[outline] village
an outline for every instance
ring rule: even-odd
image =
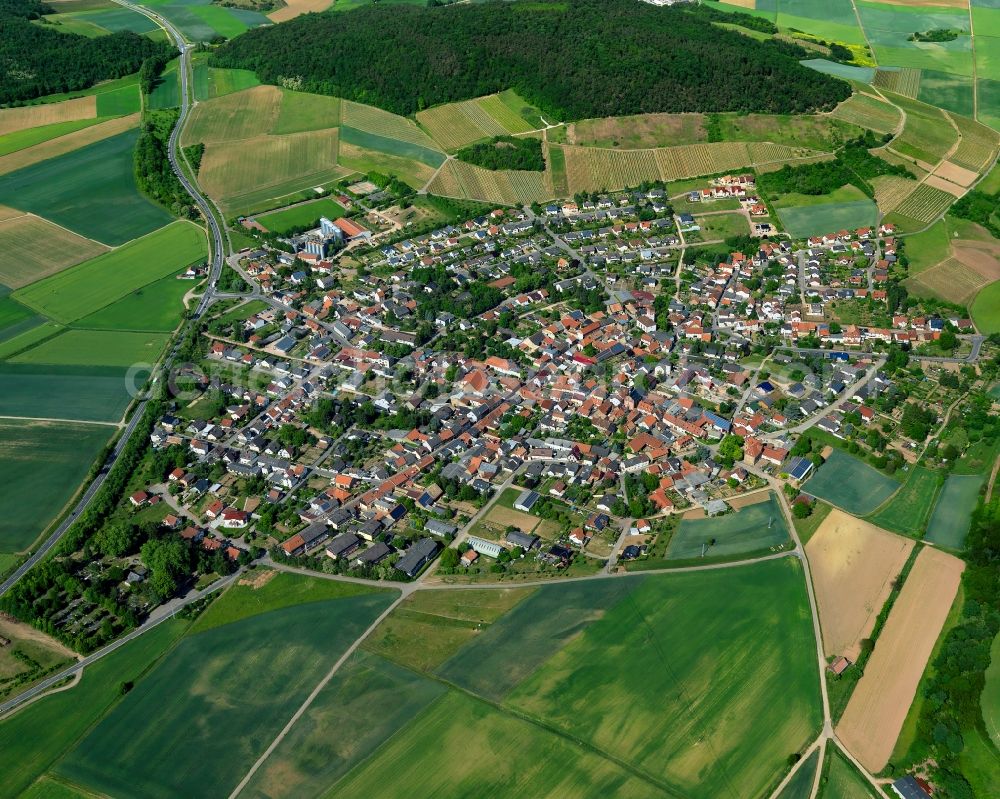
[[[499,209],[414,238],[388,226],[374,232],[359,218],[330,220],[278,247],[244,250],[229,261],[253,291],[218,304],[196,343],[197,358],[172,378],[178,395],[150,433],[158,463],[169,465],[155,482],[133,486],[132,509],[190,543],[234,565],[260,559],[391,581],[415,579],[443,552],[437,574],[453,579],[608,572],[664,551],[677,518],[729,514],[749,496],[780,488],[807,516],[813,499],[800,488],[836,446],[858,452],[890,472],[914,462],[924,441],[909,438],[900,419],[908,397],[925,399],[941,413],[960,397],[958,375],[985,345],[966,318],[915,304],[911,313],[889,313],[887,303],[900,257],[892,226],[833,233],[803,241],[745,235],[695,249],[685,244],[686,215],[674,212],[662,188],[652,188],[531,209]],[[751,175],[720,178],[686,199],[709,205],[714,197],[738,196],[751,216],[757,204]],[[924,379],[897,376],[899,365],[923,352]],[[146,570],[136,557],[127,580],[141,583]]]

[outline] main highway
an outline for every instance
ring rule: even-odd
[[[155,12],[123,0],[114,0],[120,5],[150,18],[166,31],[180,52],[181,101],[180,114],[169,140],[168,153],[172,169],[203,215],[207,225],[211,241],[210,252],[211,260],[206,288],[197,307],[174,341],[170,351],[162,361],[160,369],[165,374],[174,362],[184,334],[191,324],[195,324],[214,300],[217,284],[225,262],[224,233],[210,204],[197,186],[190,181],[181,166],[178,154],[179,138],[192,106],[189,84],[191,46],[174,26]],[[144,416],[149,397],[139,400],[134,406],[129,420],[98,474],[65,518],[37,549],[0,586],[0,597],[15,584],[54,547],[87,508],[105,483],[108,475]]]

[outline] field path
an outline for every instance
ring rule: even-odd
[[[239,795],[263,764],[284,739],[296,723],[312,704],[320,693],[348,659],[387,616],[415,590],[416,584],[406,584],[401,589],[400,594],[344,652],[292,716],[285,726],[253,765],[241,781],[230,794],[230,799]]]
[[[23,416],[14,416],[0,415],[0,420],[11,420],[34,421],[86,425],[93,425],[108,426],[118,428],[122,427],[122,422],[104,421],[94,421],[74,419],[45,417]]]

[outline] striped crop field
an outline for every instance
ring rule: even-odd
[[[343,125],[359,130],[425,147],[432,150],[438,150],[439,146],[411,120],[378,108],[344,100],[341,107]]]
[[[467,196],[465,188],[459,178],[458,173],[454,167],[456,161],[451,161],[440,169],[428,186],[428,193],[445,197],[463,198]]]
[[[454,169],[458,182],[465,188],[465,196],[475,199],[512,205],[541,201],[551,197],[552,192],[545,179],[544,173],[521,171],[492,171],[459,161],[452,160],[448,166]]]
[[[476,102],[482,110],[512,134],[528,132],[539,127],[526,120],[523,114],[514,109],[518,107],[524,107],[530,114],[538,111],[530,107],[527,103],[514,93],[509,91],[502,94],[490,95],[480,98]]]
[[[183,145],[199,143],[211,144],[217,142],[243,140],[270,133],[278,120],[282,103],[282,93],[277,87],[262,85],[199,103],[193,111],[191,122],[184,128]]]
[[[751,165],[750,146],[744,142],[722,142],[716,143],[697,144],[657,149],[656,156],[663,180],[667,181],[717,173]]]
[[[893,92],[911,98],[915,98],[919,92],[920,82],[920,70],[912,68],[903,68],[899,69],[878,69],[872,83],[875,87]]]
[[[474,99],[461,102],[438,106],[418,113],[415,118],[431,136],[446,150],[456,150],[481,139],[508,134],[506,129],[484,111]]]
[[[661,172],[655,150],[617,150],[569,146],[563,146],[562,150],[565,157],[567,183],[570,194],[585,191],[615,190],[638,185],[642,182],[661,179]]]
[[[875,178],[871,182],[874,189],[876,203],[881,213],[886,214],[897,208],[917,187],[918,183],[911,179],[895,175],[887,175]]]
[[[920,184],[894,211],[901,215],[925,223],[929,223],[946,210],[956,198],[952,194],[925,184]]]
[[[843,121],[884,134],[894,132],[901,119],[901,114],[898,108],[880,99],[870,95],[856,93],[839,105],[831,112],[832,116]]]
[[[5,109],[0,110],[0,136],[22,130],[72,121],[95,119],[98,115],[96,97],[92,95],[60,102]]]
[[[953,162],[976,172],[981,172],[993,162],[995,156],[1000,134],[985,125],[965,117],[953,114],[949,115],[961,132],[962,137],[956,150],[949,160]]]
[[[893,150],[903,155],[934,164],[945,156],[958,139],[958,134],[943,111],[927,104],[896,95],[892,99],[907,113],[903,133],[888,146]]]
[[[206,149],[199,174],[199,180],[210,195],[219,200],[226,211],[244,210],[244,204],[254,205],[248,198],[263,193],[263,198],[278,197],[296,190],[331,180],[347,172],[338,166],[338,138],[336,129],[278,136],[260,136],[244,141],[238,148],[228,144],[211,144]],[[283,189],[274,194],[266,190],[279,188]]]
[[[777,162],[785,162],[817,154],[816,150],[768,142],[752,142],[748,144],[749,149],[750,163],[755,164],[761,164]]]

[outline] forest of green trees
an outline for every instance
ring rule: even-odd
[[[542,144],[539,139],[508,136],[502,136],[468,146],[455,153],[458,159],[492,170],[544,171],[545,165],[542,149]]]
[[[253,29],[222,46],[213,56],[214,66],[253,69],[265,83],[291,82],[305,91],[341,96],[406,115],[440,103],[461,100],[512,88],[551,117],[563,120],[650,112],[719,111],[791,113],[828,109],[851,94],[849,84],[798,64],[807,54],[798,46],[777,40],[759,41],[714,25],[695,8],[657,8],[630,0],[568,0],[560,3],[526,2],[473,3],[431,8],[403,5],[365,7],[347,12],[307,15],[277,26]]]
[[[43,14],[54,13],[53,9],[37,0],[0,0],[0,104],[17,103],[49,94],[85,89],[102,80],[121,77],[137,72],[145,59],[158,56],[169,58],[172,48],[164,42],[157,42],[129,31],[123,31],[93,38],[67,33],[37,22]]]
[[[191,199],[174,172],[168,158],[168,145],[170,134],[179,117],[178,109],[148,111],[143,119],[138,140],[133,154],[135,179],[139,189],[156,202],[168,209],[175,216],[193,218],[196,212],[191,204]]]

